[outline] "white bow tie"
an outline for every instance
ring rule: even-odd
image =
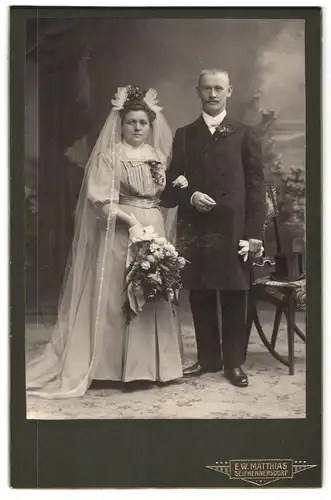
[[[220,126],[220,125],[223,121],[227,113],[224,109],[220,114],[214,117],[205,113],[203,113],[203,116],[206,124],[211,132],[212,133],[214,132],[216,128]]]
[[[220,124],[222,120],[211,120],[210,123],[210,125],[208,126],[213,127],[218,127]]]

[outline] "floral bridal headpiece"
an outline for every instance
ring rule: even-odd
[[[113,110],[118,111],[122,110],[126,106],[132,103],[143,103],[151,110],[156,114],[162,111],[162,108],[159,104],[156,90],[151,88],[146,91],[142,91],[139,86],[134,84],[124,87],[119,87],[115,96],[111,101],[112,106],[113,104]]]

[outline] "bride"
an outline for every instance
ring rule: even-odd
[[[144,226],[152,225],[159,236],[167,236],[173,229],[165,220],[159,206],[160,196],[165,186],[165,172],[171,152],[172,136],[158,104],[156,92],[152,89],[143,93],[137,85],[120,88],[112,102],[113,106],[89,159],[77,206],[75,232],[58,313],[58,319],[44,353],[28,365],[26,381],[28,394],[47,398],[66,398],[83,396],[93,380],[107,380],[128,382],[136,380],[143,380],[164,382],[180,378],[182,374],[181,341],[178,319],[171,303],[163,300],[146,303],[140,312],[127,325],[122,308],[130,292],[125,291],[125,271],[128,261],[130,243],[134,234],[139,233]],[[175,181],[176,186],[185,187],[185,177]]]

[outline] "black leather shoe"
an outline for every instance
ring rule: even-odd
[[[240,368],[225,369],[224,371],[224,375],[234,386],[241,387],[247,387],[248,385],[248,378],[244,371],[239,367]]]
[[[214,373],[218,372],[222,370],[222,366],[216,367],[218,368],[212,367],[206,367],[202,365],[198,360],[197,362],[183,370],[183,375],[187,377],[190,376],[200,376],[205,373]]]

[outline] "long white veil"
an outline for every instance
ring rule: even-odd
[[[109,258],[109,251],[112,247],[115,233],[116,213],[119,201],[119,193],[122,167],[116,151],[121,140],[121,123],[119,111],[127,92],[128,86],[118,90],[110,113],[88,160],[77,205],[75,220],[75,228],[71,251],[67,263],[62,291],[59,301],[57,322],[52,331],[51,338],[43,353],[27,365],[26,374],[26,385],[28,394],[51,399],[77,397],[84,395],[92,381],[102,347],[106,321],[107,294],[104,290],[104,283],[112,283],[121,294],[119,284],[112,281],[113,261]],[[152,144],[161,161],[170,159],[172,140],[172,135],[169,127],[161,112],[161,108],[155,104],[156,91],[150,89],[146,94],[148,106],[156,113],[152,128]],[[165,217],[166,235],[173,239],[176,220],[175,209],[163,210]],[[97,203],[89,194],[89,181],[92,177],[99,181],[100,195]],[[98,178],[105,169],[106,164],[107,179]],[[108,215],[103,216],[103,207],[109,207]]]

